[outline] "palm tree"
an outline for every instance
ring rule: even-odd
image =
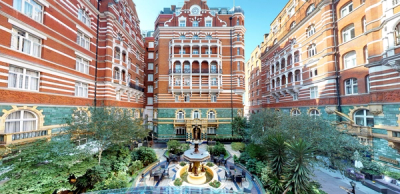
[[[267,156],[272,173],[276,178],[280,180],[282,177],[284,166],[286,165],[287,161],[287,146],[285,143],[285,139],[282,135],[278,134],[274,134],[276,135],[272,135],[267,138],[265,143]]]
[[[310,178],[312,174],[311,167],[314,159],[313,155],[314,155],[315,150],[312,145],[301,139],[286,143],[288,150],[288,157],[291,158],[289,162],[288,169],[288,174],[286,187],[295,194],[306,193],[310,193],[311,188]]]

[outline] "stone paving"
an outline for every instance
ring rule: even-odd
[[[344,190],[339,187],[341,186],[350,189],[351,187],[350,183],[351,179],[345,177],[338,172],[333,172],[327,169],[321,168],[316,168],[314,171],[314,175],[313,179],[321,184],[322,188],[322,190],[328,193],[329,194],[346,194],[348,193]],[[379,192],[377,192],[365,186],[360,182],[356,182],[356,194],[379,194]]]

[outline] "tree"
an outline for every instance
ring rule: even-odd
[[[245,134],[246,120],[246,118],[238,116],[235,116],[233,120],[231,124],[232,124],[232,126],[234,133],[235,133],[243,137]]]
[[[288,143],[286,143],[289,151],[288,158],[290,158],[289,164],[287,170],[288,168],[288,173],[287,182],[286,186],[288,190],[294,192],[292,193],[298,194],[302,193],[306,194],[310,193],[312,187],[310,179],[312,174],[311,169],[314,159],[313,155],[315,150],[310,144],[300,138],[299,140],[292,141]]]
[[[125,109],[114,107],[109,107],[101,106],[99,107],[89,107],[88,111],[75,110],[74,114],[71,118],[67,119],[68,131],[74,138],[78,138],[84,135],[93,141],[89,145],[93,147],[94,150],[98,152],[98,164],[101,165],[101,157],[104,150],[111,145],[119,145],[128,144],[137,139],[142,139],[147,136],[149,131],[146,126],[142,125],[142,119],[134,119],[132,111]]]
[[[74,186],[69,183],[69,178],[73,176],[77,177],[85,174],[86,170],[96,165],[96,161],[89,152],[90,150],[76,147],[70,140],[69,136],[63,135],[54,138],[50,141],[46,139],[40,139],[32,143],[21,145],[11,145],[10,147],[11,153],[4,158],[0,167],[0,171],[5,173],[0,174],[0,180],[7,179],[9,180],[0,188],[0,193],[52,193],[61,188],[64,190],[70,190]]]
[[[268,160],[269,161],[271,170],[276,178],[280,180],[284,170],[284,167],[287,163],[287,143],[286,145],[285,140],[281,135],[277,134],[279,135],[272,135],[267,138],[266,143],[266,152]]]

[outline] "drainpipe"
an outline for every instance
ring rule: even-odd
[[[333,22],[334,26],[333,26],[334,48],[334,56],[335,70],[336,80],[336,84],[337,100],[338,112],[342,112],[341,106],[340,87],[340,80],[339,69],[337,59],[337,46],[338,48],[337,40],[337,36],[336,34],[337,30],[337,26],[336,9],[335,0],[332,0],[332,4]],[[339,122],[343,120],[342,119],[339,115]]]
[[[232,32],[233,34],[232,27],[232,21],[233,17],[228,18],[230,19],[230,25],[231,29],[230,30],[230,47],[231,45],[230,52],[231,58],[230,62],[231,78],[230,77],[231,85],[231,119],[232,119],[231,121],[233,122],[233,77],[232,79],[233,75],[233,52],[232,48],[233,44],[232,39]],[[234,134],[233,130],[233,126],[231,123],[232,138]]]
[[[97,87],[98,71],[98,54],[99,32],[99,17],[100,13],[97,16],[97,21],[96,38],[96,53],[95,70],[95,81],[94,98],[94,105],[96,108],[97,104]],[[98,0],[97,9],[100,12],[100,8],[99,8],[101,0]]]

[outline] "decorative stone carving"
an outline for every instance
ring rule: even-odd
[[[326,106],[325,108],[325,112],[329,114],[334,114],[335,112],[336,110],[337,112],[337,107],[335,106]]]
[[[376,116],[383,113],[382,106],[383,105],[377,105],[373,104],[371,105],[370,103],[369,108],[369,112]]]

